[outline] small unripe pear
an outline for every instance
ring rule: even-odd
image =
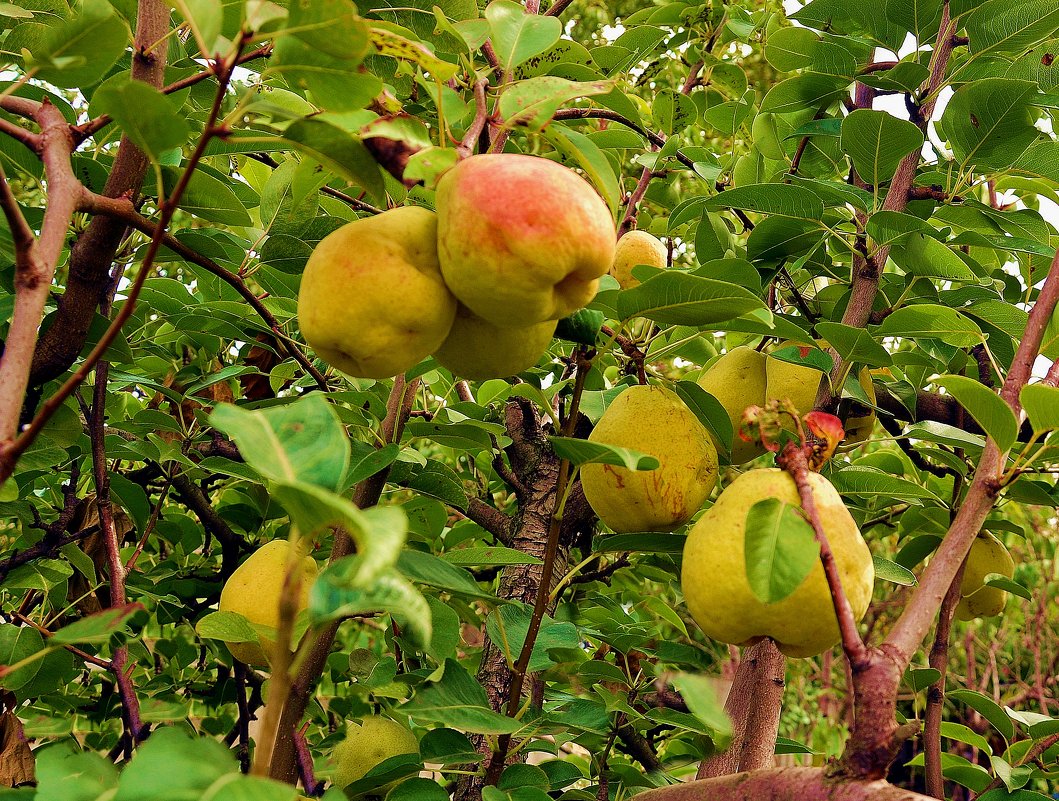
[[[581,481],[587,501],[603,522],[616,532],[671,531],[687,522],[701,506],[717,483],[717,451],[706,430],[675,392],[656,386],[633,386],[614,399],[597,423],[588,440],[633,449],[657,458],[661,465],[652,471],[634,471],[613,465],[587,464],[581,468]]]
[[[358,780],[383,761],[400,754],[415,754],[419,752],[418,740],[410,730],[393,720],[379,716],[367,716],[359,723],[348,723],[345,738],[334,747],[331,756],[333,783],[339,787],[344,787]]]
[[[456,376],[476,381],[515,375],[536,364],[551,342],[557,321],[550,320],[528,326],[499,327],[479,317],[460,303],[453,325],[447,338],[433,356]]]
[[[804,581],[785,599],[766,605],[752,592],[746,575],[745,542],[747,513],[755,503],[772,497],[799,509],[801,501],[793,478],[783,470],[770,468],[746,471],[730,484],[706,513],[693,526],[686,541],[682,565],[682,586],[689,612],[707,635],[722,642],[744,646],[767,636],[775,640],[783,653],[793,657],[808,657],[824,652],[841,640],[828,583],[818,560]],[[844,591],[857,621],[865,614],[872,595],[874,572],[873,557],[835,487],[819,473],[807,474],[816,509],[833,554]]]
[[[437,217],[432,211],[408,205],[348,223],[325,237],[315,248],[305,268],[298,299],[298,317],[303,337],[322,359],[351,376],[380,379],[404,373],[439,347],[449,333],[456,311],[456,300],[443,281],[437,253]]]
[[[438,254],[444,279],[457,298],[478,316],[500,327],[525,326],[562,318],[588,303],[596,293],[599,279],[613,264],[616,233],[611,211],[592,186],[575,172],[548,159],[518,154],[483,154],[462,160],[439,180],[436,198],[438,213]]]
[[[289,540],[277,539],[263,545],[232,573],[222,589],[218,606],[219,610],[239,613],[254,624],[274,629],[279,626],[279,606],[290,547]],[[259,642],[226,643],[229,650],[236,659],[249,665],[266,666],[271,663],[276,642],[262,637]],[[298,557],[297,569],[300,573],[296,602],[298,612],[308,607],[309,592],[317,574],[317,565],[310,555]]]
[[[992,617],[1002,613],[1006,604],[1007,594],[1004,590],[985,585],[985,577],[994,572],[1009,578],[1014,574],[1014,561],[1004,545],[993,535],[985,534],[977,537],[972,545],[968,555],[961,585],[961,600],[957,606],[955,613],[956,618],[965,621],[981,617]]]
[[[618,240],[615,250],[614,262],[609,272],[618,282],[622,289],[628,289],[639,285],[640,281],[633,276],[632,271],[635,266],[642,264],[664,269],[667,265],[668,253],[665,244],[649,233],[638,230],[628,232]]]

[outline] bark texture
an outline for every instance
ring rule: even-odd
[[[828,778],[823,768],[786,767],[733,774],[648,791],[636,796],[637,801],[931,801],[930,797],[896,787],[882,780],[866,781],[839,780]]]

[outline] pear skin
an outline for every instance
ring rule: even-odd
[[[404,726],[391,719],[376,715],[365,717],[360,724],[348,723],[345,738],[334,747],[331,754],[331,770],[333,783],[338,787],[344,787],[358,780],[383,761],[400,754],[414,754],[419,752],[419,743],[414,734]]]
[[[829,649],[841,640],[828,584],[819,560],[799,587],[783,600],[765,605],[752,592],[746,574],[744,540],[747,513],[756,502],[773,497],[798,508],[801,502],[793,478],[781,469],[771,468],[746,471],[730,484],[691,529],[684,550],[681,579],[688,610],[704,632],[714,640],[743,646],[768,636],[776,641],[781,651],[791,657],[810,657]],[[837,564],[841,582],[857,621],[864,615],[871,599],[874,579],[873,557],[835,487],[819,473],[808,473],[814,501]]]
[[[668,252],[665,244],[656,237],[644,231],[634,230],[628,232],[618,240],[615,250],[614,262],[609,272],[618,282],[622,290],[638,286],[641,282],[632,275],[633,267],[641,264],[659,268],[666,268],[668,259]]]
[[[564,317],[587,304],[595,296],[599,278],[607,272],[614,260],[616,230],[610,210],[592,186],[572,170],[547,159],[519,154],[482,154],[462,160],[439,180],[436,198],[438,213],[438,254],[445,281],[455,296],[478,316],[500,327],[527,326]]]
[[[379,379],[404,373],[439,347],[448,335],[456,312],[456,300],[443,281],[437,254],[437,217],[432,211],[408,205],[348,223],[324,238],[310,256],[303,275],[298,300],[298,318],[303,336],[320,358],[351,376]]]
[[[1014,573],[1014,561],[1004,545],[994,535],[984,534],[977,537],[972,545],[968,555],[961,585],[961,599],[955,611],[956,618],[965,621],[981,617],[992,617],[1002,613],[1006,604],[1007,594],[1004,590],[985,585],[985,577],[995,572],[1011,579]]]
[[[277,539],[263,545],[232,573],[222,589],[218,606],[219,610],[239,613],[255,624],[274,629],[279,625],[279,605],[290,545],[286,539]],[[260,642],[227,642],[227,647],[234,657],[245,664],[263,667],[270,664],[275,642],[262,637]],[[317,565],[310,555],[300,557],[300,580],[297,599],[298,612],[307,608],[311,586],[317,575]]]
[[[705,390],[715,397],[726,410],[732,423],[734,434],[731,455],[731,464],[742,464],[765,453],[765,449],[757,443],[743,441],[739,435],[743,411],[749,406],[762,406],[765,402],[766,376],[766,356],[747,346],[739,346],[725,353],[704,372],[696,382]]]
[[[658,458],[660,466],[652,471],[632,471],[622,467],[598,464],[583,464],[580,474],[585,496],[593,510],[608,527],[619,533],[653,531],[670,532],[687,522],[698,510],[712,491],[717,479],[717,451],[705,428],[674,392],[659,386],[634,386],[626,390],[615,399],[600,418],[588,440],[633,449]]]
[[[476,381],[515,375],[536,364],[551,343],[557,321],[550,320],[528,326],[512,327],[499,327],[479,317],[461,304],[447,339],[434,354],[435,358],[455,375]]]

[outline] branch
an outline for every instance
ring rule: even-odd
[[[239,556],[245,545],[243,538],[236,534],[214,508],[205,493],[184,473],[176,472],[171,479],[171,483],[184,505],[194,512],[205,529],[220,541],[222,554],[222,575],[229,576],[236,569]]]
[[[26,242],[26,228],[16,222],[16,232],[24,245],[17,254],[15,281],[15,305],[3,353],[0,357],[0,454],[16,435],[40,325],[56,268],[64,246],[70,221],[75,209],[81,186],[74,175],[70,160],[72,145],[67,124],[58,108],[47,102],[37,105],[37,121],[41,128],[41,152],[48,188],[48,199],[39,240],[32,244]],[[0,465],[0,482],[9,477],[11,471]]]
[[[280,323],[238,274],[233,273],[207,257],[199,253],[166,231],[161,231],[162,244],[192,264],[196,264],[227,283],[248,303],[267,325],[283,348],[315,380],[321,389],[327,391],[327,379],[283,331]],[[107,215],[123,221],[127,225],[153,238],[159,234],[159,227],[138,212],[129,200],[122,198],[110,198],[84,190],[82,208],[90,213]]]
[[[511,518],[479,498],[470,497],[465,512],[466,517],[473,521],[492,534],[505,546],[510,545],[512,523]]]
[[[573,0],[557,0],[545,13],[546,16],[557,16],[563,12],[568,6],[572,4]]]
[[[41,139],[40,135],[34,133],[5,119],[0,118],[0,132],[14,139],[22,144],[36,154],[40,155],[41,145]]]
[[[21,269],[17,266],[21,260],[28,257],[36,243],[36,235],[25,219],[10,186],[2,167],[0,165],[0,205],[8,224],[12,237],[15,249],[16,261],[16,269]]]
[[[1037,740],[1026,753],[1017,767],[1028,765],[1043,755],[1046,751],[1059,742],[1059,731]],[[998,775],[979,793],[974,796],[975,801],[987,793],[1003,786],[1004,782]]]
[[[31,386],[39,386],[62,375],[74,362],[83,349],[96,309],[100,303],[118,247],[126,233],[126,226],[115,219],[93,219],[71,248],[67,282],[54,323],[41,335],[33,360],[30,382]],[[163,84],[165,70],[170,16],[169,4],[163,0],[141,0],[138,5],[131,71],[131,78],[157,88]],[[150,165],[148,158],[127,136],[122,136],[103,193],[109,197],[136,197]],[[67,130],[79,145],[76,127]],[[54,196],[49,183],[49,203]]]
[[[886,639],[886,644],[898,654],[906,667],[921,642],[960,566],[964,560],[987,515],[996,501],[1000,488],[998,481],[1006,458],[991,437],[987,443],[964,502],[952,523],[943,541],[921,577],[919,587]],[[1019,393],[1030,377],[1032,366],[1039,352],[1045,329],[1059,301],[1059,251],[1053,259],[1045,282],[1031,310],[1024,334],[1000,394],[1017,418],[1021,412]]]

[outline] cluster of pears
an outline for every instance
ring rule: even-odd
[[[814,368],[785,361],[746,346],[739,346],[725,353],[702,374],[697,383],[719,401],[728,414],[736,435],[733,439],[731,458],[732,464],[740,464],[766,453],[761,443],[745,441],[738,435],[744,410],[750,406],[765,406],[769,401],[787,399],[802,415],[812,410],[823,374]],[[844,421],[847,445],[863,442],[870,436],[875,420],[874,410],[854,411]],[[857,377],[867,397],[874,403],[876,396],[869,371],[864,367]],[[788,341],[779,344],[778,349],[797,344]]]
[[[354,377],[383,378],[403,373],[431,354],[454,374],[473,380],[510,376],[532,366],[548,347],[557,322],[593,299],[600,278],[613,264],[616,229],[608,207],[594,189],[574,171],[543,158],[517,154],[483,154],[463,160],[441,177],[436,192],[436,213],[421,207],[402,207],[351,222],[322,239],[307,262],[299,293],[298,312],[302,335],[322,359]]]

